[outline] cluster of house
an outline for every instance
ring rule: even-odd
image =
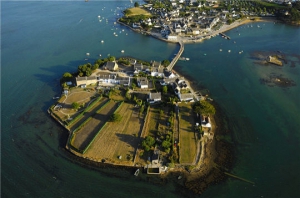
[[[176,75],[172,72],[166,71],[159,61],[153,61],[151,66],[147,66],[140,63],[134,63],[133,67],[135,75],[142,72],[148,75],[154,76],[161,77],[160,83],[162,86],[166,85],[170,85],[173,87],[174,91],[180,100],[181,101],[193,101],[193,94],[187,91],[180,91],[183,90],[188,90],[189,88],[184,78]],[[109,70],[113,72],[104,72],[98,75],[94,75],[87,77],[88,76],[82,77],[75,77],[76,85],[82,88],[86,88],[87,85],[95,84],[101,86],[112,86],[119,85],[130,86],[134,78],[130,76],[120,76],[115,72],[118,68],[118,64],[116,62],[112,62],[108,61],[103,67],[103,69]],[[149,81],[147,77],[137,77],[136,79],[138,87],[142,89],[149,89]],[[149,93],[149,97],[148,102],[153,103],[161,101],[161,92],[157,93]]]
[[[164,68],[161,64],[160,62],[154,61],[153,61],[151,65],[151,66],[144,65],[141,63],[135,63],[133,67],[134,71],[134,74],[138,74],[139,72],[143,72],[152,76],[164,77]]]
[[[249,11],[245,8],[241,8],[238,12],[235,8],[224,9],[219,11],[215,9],[215,5],[219,2],[212,0],[207,1],[189,0],[170,0],[171,9],[159,8],[154,8],[152,4],[143,5],[145,9],[146,9],[154,15],[158,17],[141,21],[137,24],[132,24],[132,28],[136,28],[140,27],[140,23],[143,23],[150,26],[153,26],[157,28],[161,28],[161,35],[171,41],[177,41],[179,36],[189,35],[190,36],[199,36],[211,31],[213,27],[220,23],[220,28],[222,24],[227,22],[228,18],[237,19],[239,18],[241,14],[248,16],[258,15],[265,16],[274,16],[273,14],[265,12],[263,13],[257,13]],[[270,2],[291,4],[292,0],[267,0]],[[225,6],[230,5],[234,6],[238,6],[238,2],[232,1],[225,1]],[[200,8],[205,6],[210,8],[210,10],[200,10]],[[187,10],[186,5],[189,5]]]

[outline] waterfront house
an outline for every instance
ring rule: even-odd
[[[143,64],[141,63],[135,63],[134,66],[134,72],[137,73],[138,73],[143,70]]]
[[[154,61],[152,63],[152,67],[150,68],[151,72],[151,76],[155,76],[164,77],[164,68],[161,64],[160,62]]]
[[[211,128],[210,117],[206,116],[202,116],[201,121],[201,125],[202,127]]]
[[[164,84],[168,84],[175,83],[176,78],[164,78],[163,82]]]
[[[118,69],[118,63],[117,65],[116,61],[109,61],[104,65],[104,69],[111,70],[109,71],[114,71]]]
[[[177,35],[172,34],[168,34],[170,35],[167,35],[167,40],[172,41],[177,41]]]
[[[90,77],[84,76],[86,77],[77,77],[75,78],[76,82],[76,86],[87,85],[93,84],[97,83],[97,79],[96,76],[88,76]]]
[[[149,96],[148,102],[150,103],[150,104],[161,101],[161,92],[155,93],[151,93],[150,91]]]
[[[178,98],[179,96],[180,101],[192,101],[194,98],[192,93],[187,93],[181,94],[179,90],[178,94]]]
[[[97,76],[97,80],[98,84],[103,86],[112,85],[121,85],[128,86],[130,83],[130,77],[120,77],[114,74],[106,74],[108,75],[104,74],[106,75],[101,75]]]

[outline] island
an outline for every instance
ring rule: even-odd
[[[226,39],[231,40],[224,32],[230,29],[251,21],[270,20],[275,21],[284,16],[286,20],[295,21],[299,15],[298,2],[286,5],[257,1],[235,1],[231,2],[201,1],[171,1],[150,1],[146,4],[141,6],[136,2],[134,7],[124,11],[124,16],[117,21],[136,31],[165,41],[178,43],[180,47],[178,52],[172,60],[153,61],[149,62],[130,57],[121,57],[117,58],[112,56],[78,66],[78,70],[73,73],[66,72],[61,79],[62,91],[61,95],[53,97],[55,103],[48,109],[48,113],[69,132],[66,149],[87,162],[91,162],[132,169],[132,177],[143,177],[143,175],[155,175],[163,182],[169,179],[177,181],[178,185],[200,194],[210,185],[223,181],[229,176],[254,185],[255,183],[230,173],[234,160],[233,146],[229,131],[228,121],[218,104],[210,97],[208,90],[193,85],[193,79],[185,77],[173,69],[178,60],[190,60],[181,56],[184,50],[184,44],[197,42],[219,35]],[[270,56],[267,60],[272,63],[277,63],[278,59]],[[276,82],[280,82],[285,79],[276,77]],[[275,19],[275,15],[280,18]]]
[[[62,95],[53,97],[55,103],[48,110],[49,114],[69,132],[69,136],[66,147],[70,152],[86,160],[113,165],[114,166],[131,167],[135,170],[134,175],[138,176],[140,172],[147,174],[157,174],[163,178],[171,176],[186,182],[182,185],[195,190],[199,194],[211,183],[224,179],[226,170],[230,169],[232,158],[230,147],[223,139],[227,136],[222,132],[217,132],[222,128],[220,118],[215,117],[217,110],[216,105],[207,90],[195,90],[190,81],[173,70],[169,70],[170,62],[166,60],[149,62],[135,59],[130,57],[121,57],[117,59],[112,56],[97,60],[94,64],[88,63],[78,66],[78,71],[73,74],[66,72],[61,79]],[[195,181],[202,177],[212,177],[207,180],[198,180],[203,186],[195,188]],[[217,154],[217,149],[222,154]]]

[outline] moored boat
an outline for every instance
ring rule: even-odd
[[[134,174],[136,176],[138,176],[140,170],[138,169],[137,169]]]

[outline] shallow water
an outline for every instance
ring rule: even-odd
[[[102,168],[95,170],[76,162],[72,156],[63,149],[68,134],[46,114],[46,110],[53,102],[52,97],[60,93],[58,80],[65,71],[75,71],[78,65],[85,63],[86,57],[92,62],[98,58],[100,53],[103,58],[109,54],[116,56],[126,55],[146,60],[162,60],[170,58],[179,50],[177,45],[164,43],[153,38],[135,33],[127,28],[114,23],[117,16],[125,6],[129,6],[131,2],[36,2],[2,2],[1,9],[1,115],[2,193],[3,197],[122,197],[126,196],[137,197],[152,197],[162,195],[170,197],[194,196],[184,192],[171,182],[164,184],[155,184],[133,177],[131,172],[109,168]],[[175,67],[198,80],[196,81],[210,90],[211,95],[220,105],[229,118],[236,149],[236,163],[232,173],[255,182],[255,186],[237,180],[231,179],[219,185],[210,187],[202,197],[299,197],[298,185],[300,181],[299,134],[300,121],[299,59],[294,68],[287,65],[281,68],[274,66],[264,67],[253,63],[250,54],[256,51],[273,51],[279,50],[288,55],[299,54],[300,32],[299,28],[286,25],[269,23],[260,23],[261,29],[257,28],[255,23],[251,29],[245,25],[226,33],[233,39],[229,41],[217,36],[200,44],[186,45],[183,56],[189,57],[191,61],[179,62]],[[258,79],[273,72],[283,74],[296,82],[297,86],[286,89],[261,85]],[[105,18],[99,23],[98,15]],[[237,53],[243,49],[243,54]],[[123,55],[120,50],[126,51]],[[85,56],[88,51],[90,56]],[[114,36],[115,31],[118,35]]]

